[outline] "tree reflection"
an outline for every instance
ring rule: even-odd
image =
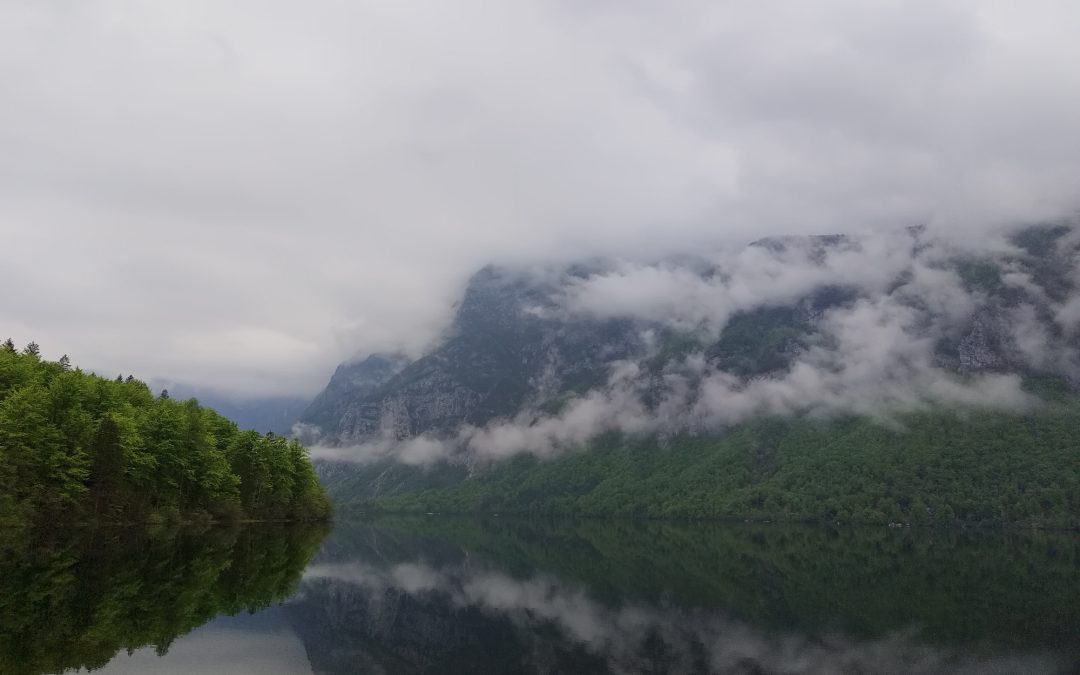
[[[77,667],[92,669],[103,666],[119,651],[151,646],[164,655],[174,640],[218,615],[254,611],[284,600],[292,593],[305,566],[326,534],[325,527],[261,526],[157,531],[125,528],[26,533],[0,540],[0,672],[18,675],[56,672]]]

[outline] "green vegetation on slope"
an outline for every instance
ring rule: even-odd
[[[145,384],[132,378],[109,380],[71,368],[65,357],[56,363],[42,360],[34,343],[19,353],[9,341],[0,347],[0,525],[46,522],[129,522],[156,519],[204,518],[321,519],[329,516],[329,504],[314,474],[306,449],[295,440],[238,429],[232,422],[192,400],[181,402],[154,396]]]
[[[763,418],[715,436],[679,436],[661,444],[654,440],[598,439],[584,451],[568,452],[550,461],[524,455],[490,466],[470,478],[448,487],[354,500],[352,506],[402,512],[510,513],[681,518],[730,518],[880,522],[1001,524],[1066,527],[1080,526],[1080,406],[1072,399],[1024,416],[993,411],[929,411],[901,416],[896,427],[857,417],[829,420]]]
[[[122,649],[130,650],[150,645],[163,655],[175,639],[219,615],[259,610],[289,597],[326,532],[322,527],[272,525],[250,527],[162,531],[131,529],[51,531],[43,541],[42,532],[18,533],[0,530],[0,570],[0,672],[16,675],[61,672],[75,667],[100,668]]]

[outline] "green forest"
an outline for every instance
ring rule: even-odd
[[[930,410],[898,416],[889,423],[863,417],[832,419],[763,418],[744,424],[719,435],[683,435],[666,439],[601,438],[580,449],[547,460],[525,455],[474,470],[467,479],[458,466],[396,469],[419,474],[399,479],[400,490],[362,499],[340,500],[346,507],[394,512],[537,514],[695,519],[733,519],[883,523],[1010,525],[1053,527],[1080,527],[1080,406],[1073,395],[1057,393],[1040,409],[1021,414],[973,410]],[[351,486],[330,486],[331,495],[348,494]]]
[[[110,523],[192,520],[308,520],[329,518],[330,505],[317,480],[306,449],[299,442],[279,436],[239,430],[235,424],[193,400],[175,401],[164,392],[156,397],[147,385],[131,376],[107,379],[73,368],[66,356],[54,362],[43,359],[36,343],[18,351],[10,339],[0,346],[0,525],[95,522]]]

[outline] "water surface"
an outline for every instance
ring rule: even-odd
[[[322,534],[309,528],[264,528],[154,538],[42,543],[21,552],[31,564],[16,564],[4,555],[0,672],[41,673],[94,667],[105,673],[711,673],[1070,673],[1080,667],[1080,539],[1071,534],[1012,534],[877,528],[831,529],[774,525],[682,525],[650,522],[486,520],[432,517],[339,523],[312,556]]]

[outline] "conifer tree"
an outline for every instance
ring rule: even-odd
[[[130,376],[110,380],[73,368],[67,355],[55,362],[42,360],[36,342],[20,352],[6,346],[0,349],[0,525],[67,522],[134,522],[152,519],[217,518],[323,519],[329,515],[329,504],[317,481],[296,479],[296,475],[314,475],[306,456],[299,468],[290,463],[286,439],[239,431],[235,425],[192,399],[182,403],[170,399],[167,389],[155,398],[146,385]]]

